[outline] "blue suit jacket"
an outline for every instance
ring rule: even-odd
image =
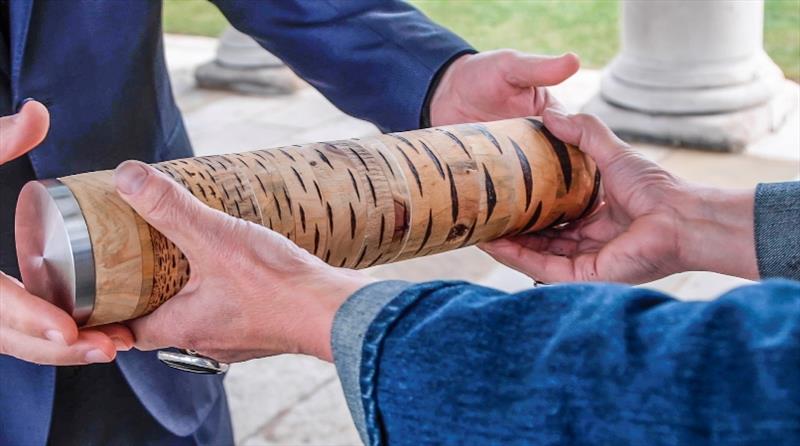
[[[192,155],[190,144],[172,95],[163,53],[160,2],[131,1],[125,2],[9,0],[6,32],[0,32],[0,115],[12,114],[27,96],[45,102],[51,113],[51,128],[46,140],[26,157],[0,167],[0,268],[14,275],[17,271],[12,238],[13,205],[23,181],[114,167],[125,159],[138,159],[150,162]],[[253,36],[348,114],[372,121],[385,130],[402,130],[417,127],[429,84],[439,69],[453,57],[469,49],[465,42],[432,23],[412,7],[396,0],[372,1],[282,0],[278,2],[219,0],[215,2],[235,27]],[[151,353],[131,352],[118,355],[118,365],[145,406],[168,430],[180,436],[195,433],[223,393],[221,378],[188,375],[162,366]],[[30,364],[0,355],[0,444],[45,444],[54,394],[55,368]]]

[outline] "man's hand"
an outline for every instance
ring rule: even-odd
[[[758,279],[753,232],[753,209],[754,191],[723,191],[692,185],[676,178],[626,145],[596,118],[586,115],[566,116],[557,110],[548,110],[544,115],[544,123],[553,134],[564,141],[578,146],[595,159],[603,176],[604,202],[592,215],[563,229],[495,241],[480,246],[500,262],[546,283],[570,281],[610,281],[640,283],[657,279],[673,273],[691,270],[707,270],[752,279]]]
[[[54,365],[70,365],[112,361],[117,349],[126,350],[132,347],[133,339],[128,329],[120,325],[112,325],[79,331],[74,321],[67,313],[42,299],[27,292],[18,281],[0,272],[0,354],[10,355],[29,362]],[[23,155],[38,145],[46,136],[49,126],[49,115],[47,110],[40,102],[30,101],[24,104],[19,113],[11,116],[0,117],[0,165]]]
[[[571,53],[556,57],[533,56],[512,50],[498,50],[461,56],[447,68],[431,100],[430,111],[431,125],[436,126],[470,122],[490,121],[525,116],[538,116],[547,108],[561,107],[559,103],[550,95],[545,87],[562,83],[579,69],[579,59]]]
[[[232,362],[285,353],[305,353],[331,362],[330,333],[336,311],[348,296],[373,280],[362,273],[331,267],[279,234],[260,226],[227,215],[206,206],[172,180],[145,164],[129,161],[120,165],[114,174],[118,193],[148,222],[176,244],[187,257],[191,266],[191,277],[185,288],[151,314],[129,322],[136,338],[136,347],[145,350],[169,347],[192,349],[219,360]]]

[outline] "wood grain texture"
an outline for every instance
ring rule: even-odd
[[[536,118],[522,118],[488,123],[467,124],[382,135],[370,138],[308,144],[236,154],[202,157],[160,163],[155,166],[208,205],[236,217],[271,228],[332,265],[359,268],[441,252],[512,234],[526,233],[569,222],[590,211],[599,193],[599,174],[592,160],[575,148],[555,139]],[[79,201],[91,235],[97,267],[97,301],[90,325],[123,320],[146,314],[178,292],[188,280],[191,271],[184,255],[166,238],[141,220],[115,193],[110,172],[95,172],[62,179]]]

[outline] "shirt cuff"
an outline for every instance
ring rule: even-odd
[[[369,444],[366,428],[366,422],[362,399],[362,393],[360,383],[363,343],[366,332],[375,318],[388,303],[413,284],[403,281],[381,281],[362,288],[349,297],[339,309],[335,315],[332,331],[332,351],[335,364],[350,412],[364,444]]]
[[[756,190],[755,199],[754,221],[756,252],[759,272],[762,279],[771,278],[786,278],[800,281],[800,229],[797,224],[800,219],[800,182],[759,184]]]

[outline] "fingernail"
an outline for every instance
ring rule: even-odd
[[[22,100],[17,108],[17,112],[19,112],[24,106],[27,103],[34,100],[34,98],[30,97],[29,97]]]
[[[130,345],[120,338],[116,337],[111,337],[117,351],[127,351],[131,349]]]
[[[110,362],[111,358],[105,354],[102,350],[98,349],[93,349],[86,353],[84,358],[86,362],[91,363],[103,363]]]
[[[145,169],[139,162],[131,161],[126,161],[116,168],[114,175],[117,188],[125,194],[133,194],[139,191],[147,177],[148,173]]]
[[[45,331],[45,337],[52,342],[54,342],[64,346],[68,345],[63,335],[60,331],[54,329],[50,329]]]

